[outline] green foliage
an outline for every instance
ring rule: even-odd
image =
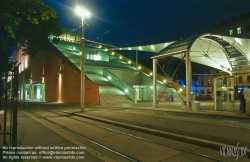
[[[0,55],[5,55],[13,44],[18,42],[18,47],[15,49],[21,49],[21,47],[24,47],[24,54],[35,55],[39,50],[46,49],[49,43],[48,36],[51,32],[55,35],[60,35],[62,32],[62,28],[59,23],[57,14],[53,8],[48,4],[43,3],[42,0],[2,0],[0,8]]]

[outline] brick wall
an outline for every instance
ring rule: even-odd
[[[44,75],[45,89],[45,102],[53,102],[76,103],[80,103],[80,93],[81,89],[80,82],[81,82],[80,73],[76,71],[70,66],[63,62],[60,58],[55,55],[50,51],[42,52],[37,54],[34,58],[29,58],[28,68],[24,71],[26,74],[26,80],[32,78],[33,83],[36,82],[42,83],[42,78]],[[99,87],[88,78],[85,75],[85,104],[99,104]],[[16,60],[20,60],[20,57],[15,57]],[[21,56],[24,57],[30,57],[28,56]]]

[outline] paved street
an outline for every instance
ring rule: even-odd
[[[235,161],[236,157],[230,156],[225,157],[221,156],[219,147],[216,149],[210,149],[205,147],[207,141],[234,146],[250,146],[249,141],[249,118],[247,115],[235,112],[220,112],[221,115],[212,114],[209,110],[198,112],[188,111],[188,112],[177,110],[174,106],[170,109],[164,108],[154,108],[147,106],[139,107],[138,105],[129,108],[125,105],[120,107],[114,106],[104,107],[106,106],[86,106],[85,112],[81,113],[79,105],[51,103],[20,103],[19,109],[18,126],[18,131],[19,145],[28,146],[81,146],[86,147],[85,156],[85,161],[131,161],[131,159],[138,161],[214,161],[222,160],[223,161]],[[95,120],[79,116],[82,114],[92,117],[100,118],[102,121]],[[171,138],[165,138],[162,134],[172,133]],[[196,140],[205,145],[203,147],[196,144],[192,144]],[[239,157],[238,161],[248,161],[249,159]],[[119,126],[118,123],[127,124],[125,127]],[[118,152],[127,158],[120,156],[113,152]],[[208,156],[212,158],[206,158],[197,154]],[[75,113],[81,114],[77,116],[68,113]],[[153,130],[162,132],[157,134]],[[50,160],[36,160],[39,161],[52,161]],[[106,122],[111,120],[113,124]],[[94,141],[100,145],[93,144]],[[74,133],[68,131],[67,129],[73,131]],[[174,139],[175,134],[178,138]],[[135,130],[134,127],[140,127]],[[107,150],[108,148],[114,151]],[[146,132],[147,129],[151,131]]]

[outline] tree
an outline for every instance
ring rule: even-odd
[[[11,46],[16,45],[16,50],[23,49],[23,54],[34,55],[41,50],[47,49],[49,43],[48,36],[51,32],[55,35],[60,35],[62,32],[62,28],[59,23],[57,14],[53,8],[48,4],[42,2],[42,0],[1,0],[0,14],[0,57],[2,66],[6,62],[6,58],[7,53],[11,48]]]

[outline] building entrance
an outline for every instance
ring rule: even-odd
[[[25,100],[36,101],[45,101],[45,84],[26,84],[25,91]]]

